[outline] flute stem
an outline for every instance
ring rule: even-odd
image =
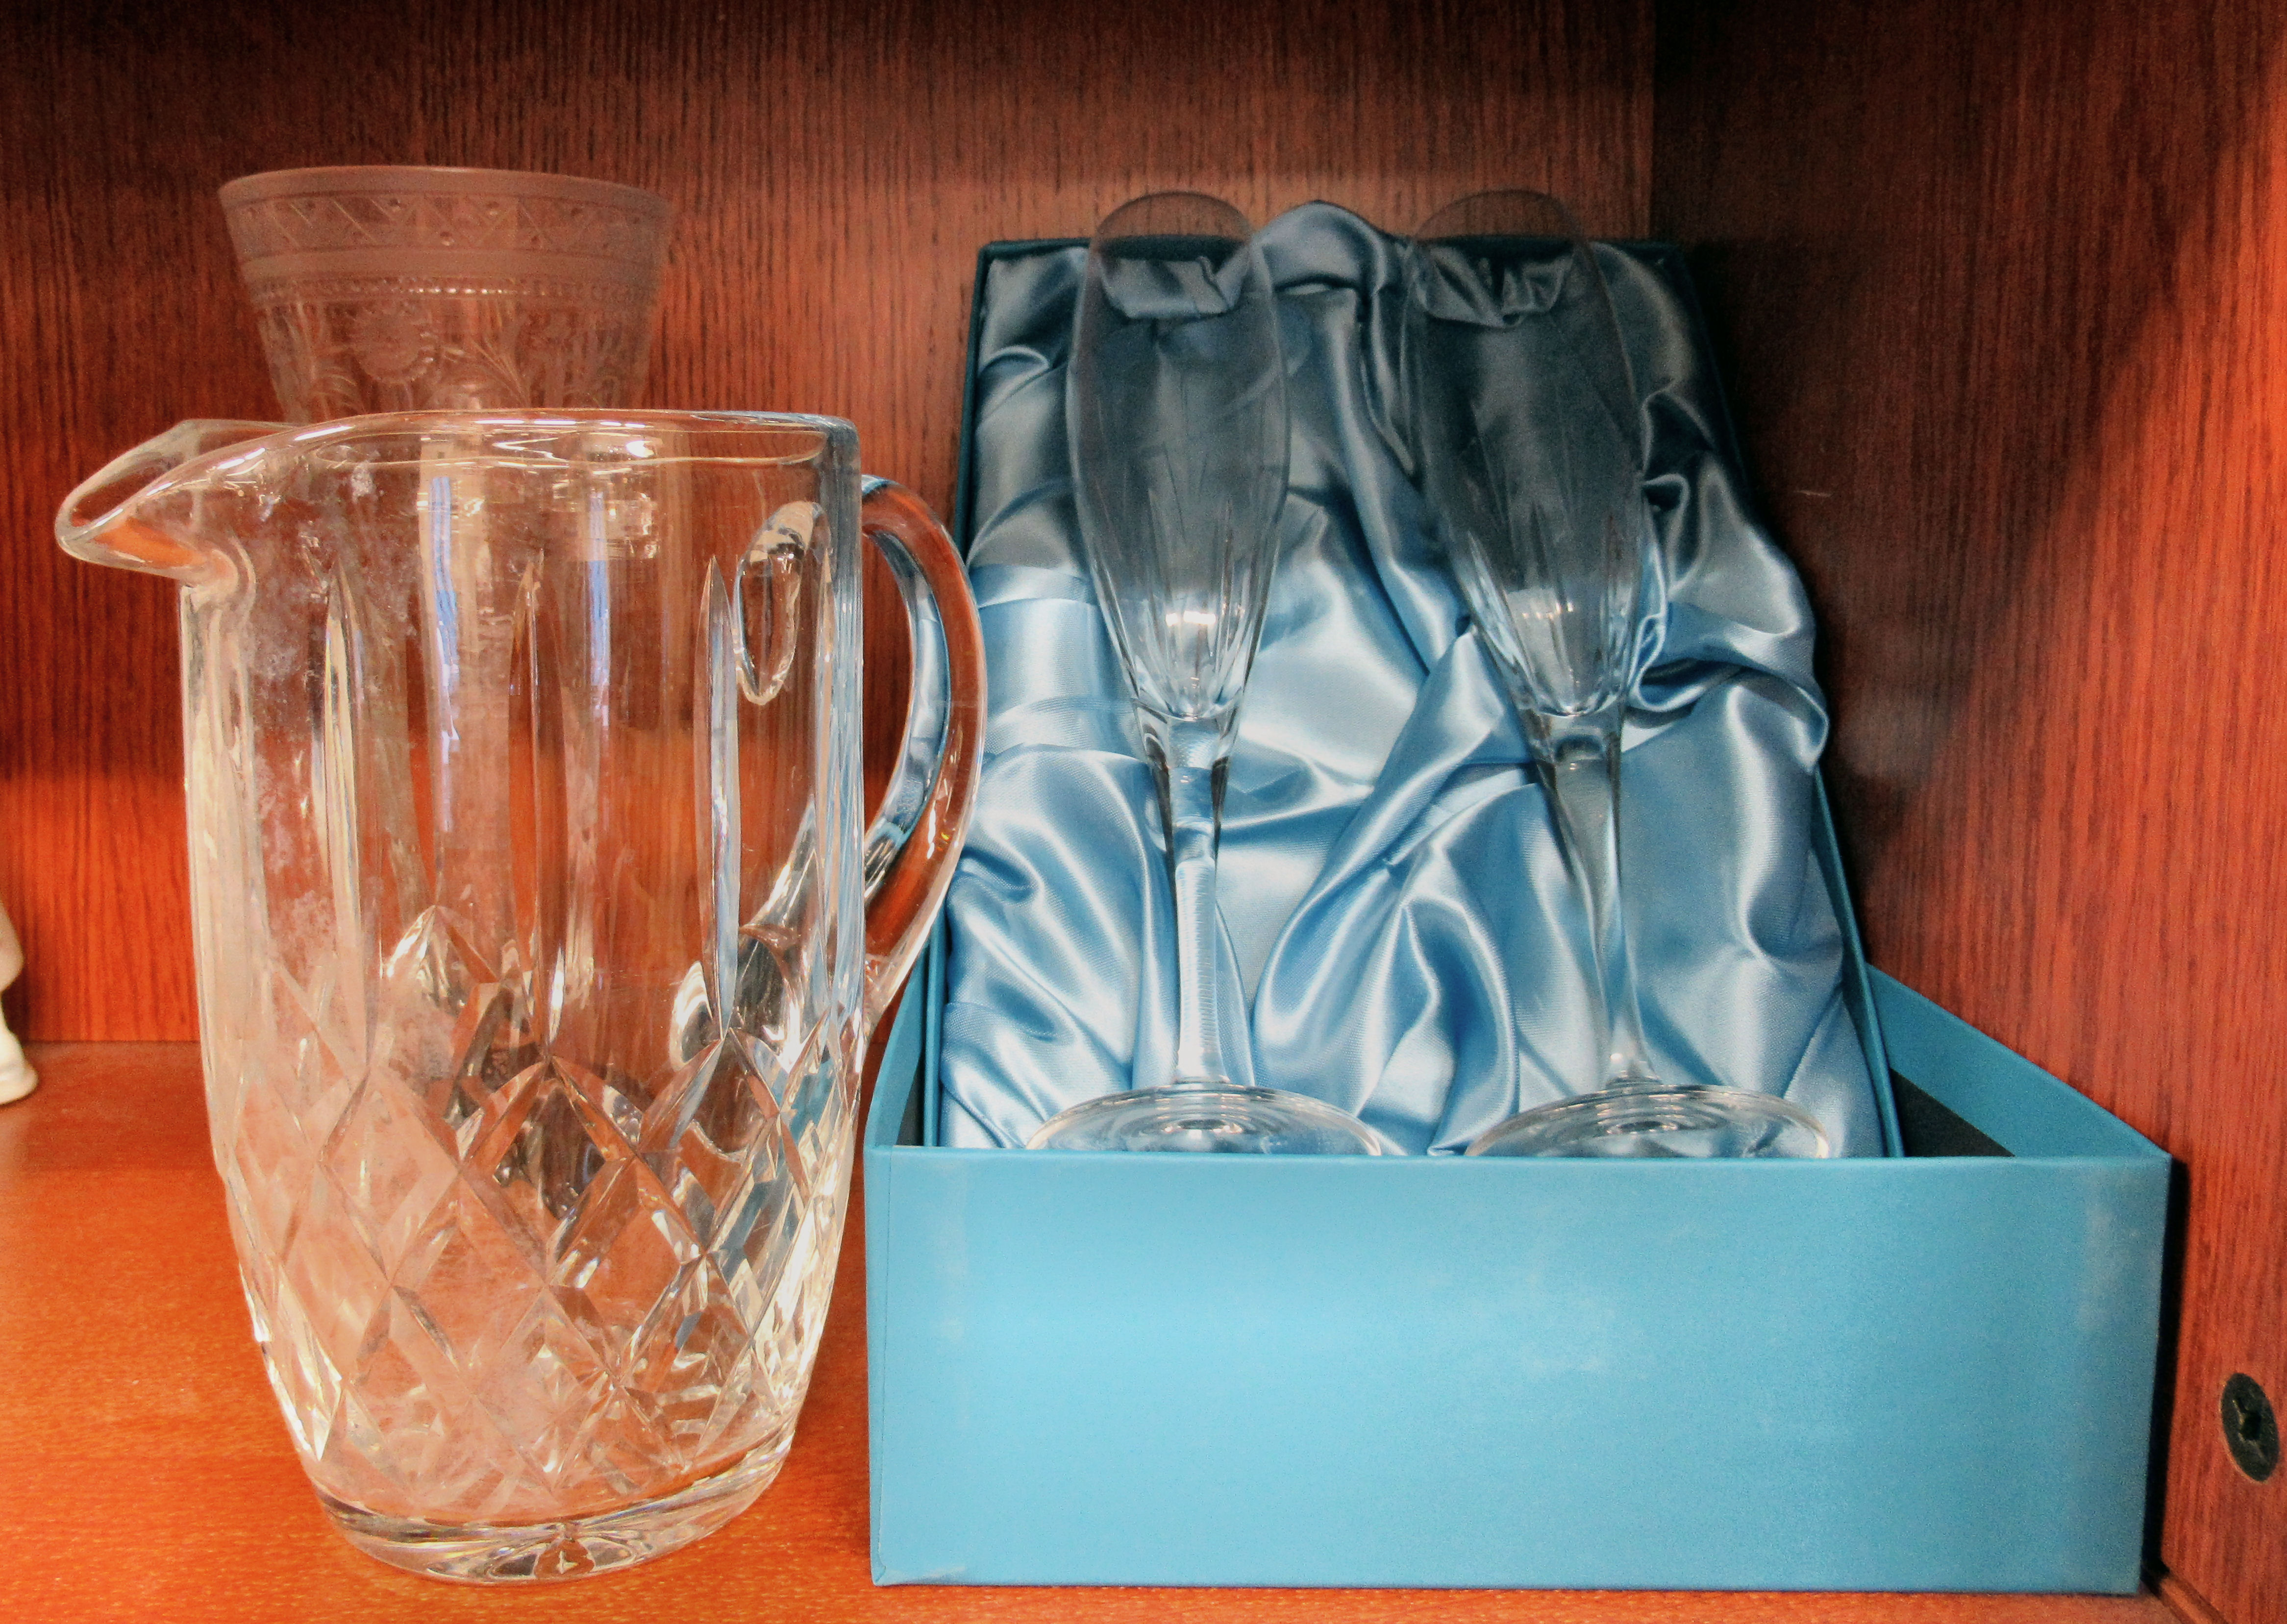
[[[1527,714],[1528,730],[1549,796],[1566,867],[1585,898],[1590,926],[1603,1041],[1602,1086],[1614,1086],[1658,1081],[1647,1051],[1627,945],[1622,901],[1618,831],[1621,724],[1626,706],[1617,704],[1574,719]]]
[[[1220,818],[1232,738],[1234,714],[1211,720],[1172,720],[1139,710],[1147,757],[1154,767],[1167,845],[1175,904],[1177,957],[1177,1033],[1174,1082],[1176,1085],[1229,1083],[1219,992],[1219,915],[1216,890]]]

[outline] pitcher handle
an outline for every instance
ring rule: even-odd
[[[873,1029],[908,972],[951,883],[956,856],[972,812],[981,765],[985,682],[980,622],[961,562],[948,533],[925,502],[893,481],[867,476],[864,482],[860,525],[890,567],[908,615],[912,655],[911,695],[903,743],[879,813],[864,837],[863,866],[867,900],[867,1029]]]

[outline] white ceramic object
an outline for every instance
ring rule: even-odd
[[[0,1106],[28,1095],[37,1085],[37,1075],[26,1061],[20,1045],[5,1025],[4,1016],[0,1016]],[[24,961],[20,942],[4,908],[0,908],[0,991],[13,982],[21,971]]]

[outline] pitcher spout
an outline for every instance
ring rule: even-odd
[[[281,425],[226,421],[185,421],[115,460],[75,488],[59,509],[56,538],[66,551],[87,562],[157,574],[189,586],[205,583],[227,566],[220,539],[202,517],[199,498],[218,464],[227,461],[230,448],[281,432]]]

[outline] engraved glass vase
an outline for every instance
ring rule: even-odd
[[[643,376],[671,210],[663,198],[631,186],[567,176],[468,169],[376,166],[272,171],[231,181],[219,193],[278,395],[289,422],[402,410],[625,406]]]

